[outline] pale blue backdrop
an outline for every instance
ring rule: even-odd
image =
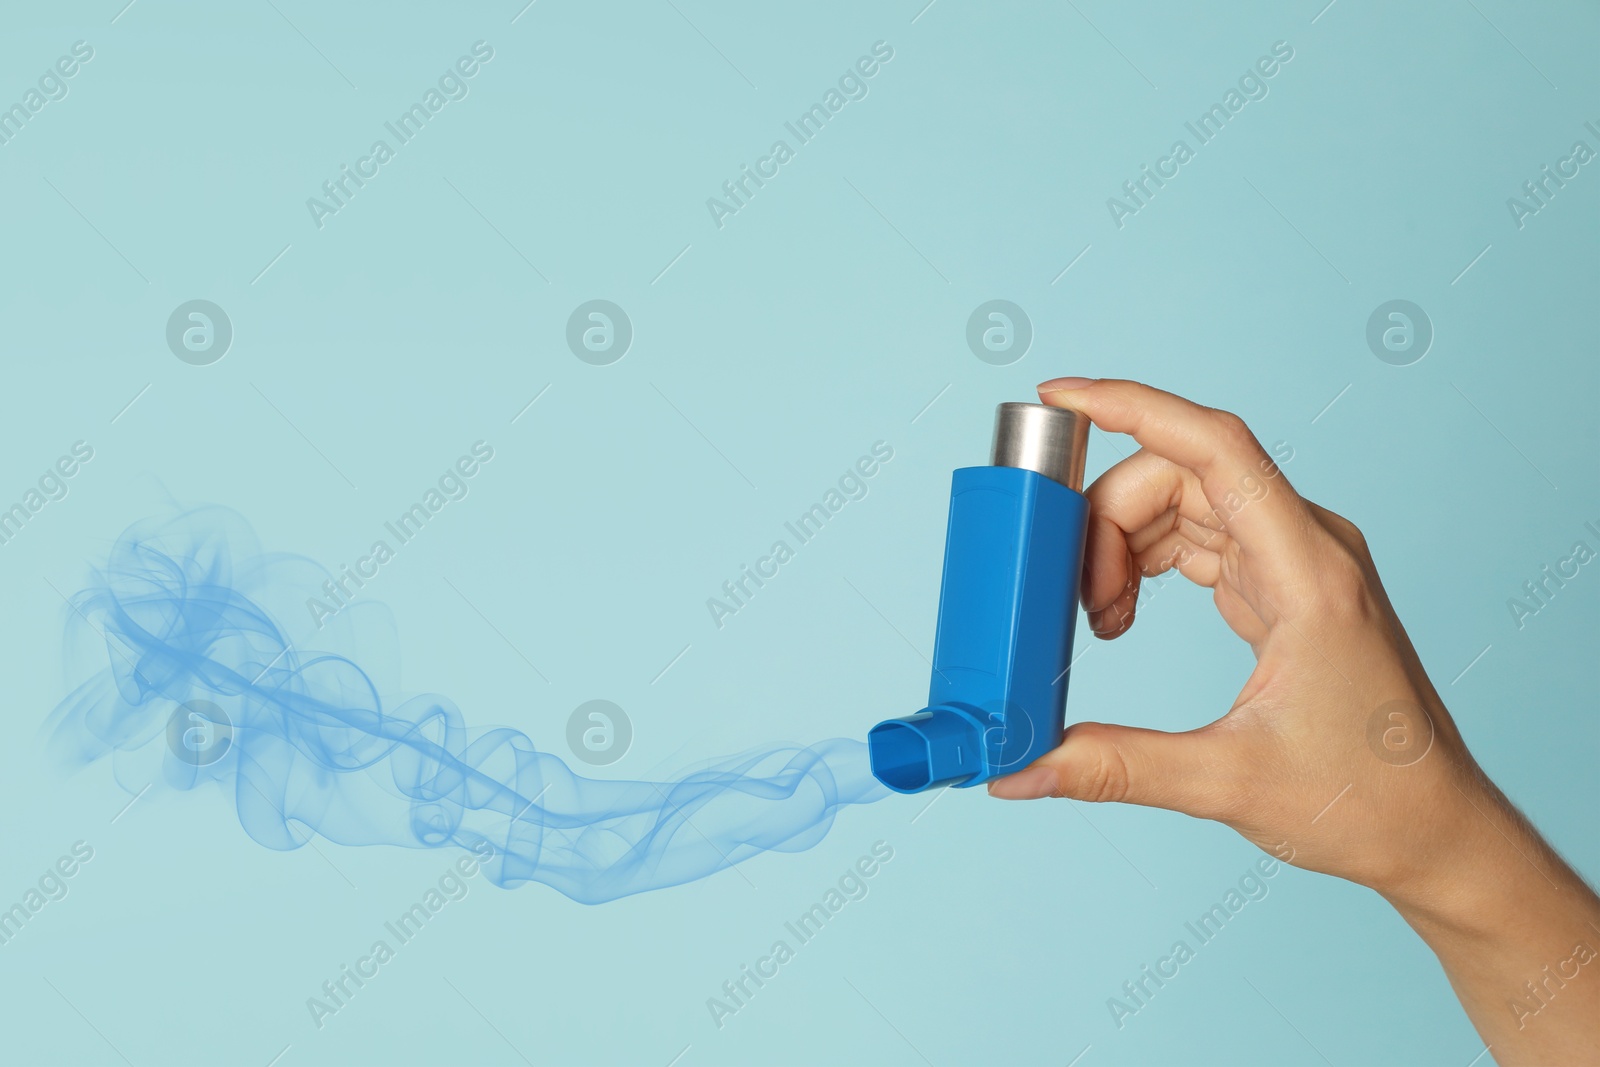
[[[95,455],[0,551],[8,741],[0,747],[0,897],[8,906],[78,840],[95,855],[0,953],[7,1063],[1051,1064],[1466,1064],[1483,1050],[1431,955],[1374,893],[1288,869],[1120,1030],[1106,1004],[1260,855],[1229,830],[1155,810],[993,802],[979,791],[893,799],[845,812],[821,846],[614,904],[586,908],[539,886],[503,892],[479,880],[320,1030],[305,1002],[439,876],[447,855],[329,845],[278,854],[252,843],[220,796],[155,789],[132,804],[103,764],[66,778],[44,763],[40,724],[65,691],[64,602],[127,523],[178,505],[227,504],[251,520],[267,549],[347,563],[477,439],[497,457],[367,591],[393,609],[406,687],[450,694],[473,723],[508,723],[567,758],[567,716],[588,699],[613,700],[632,720],[632,750],[596,775],[640,776],[768,741],[853,736],[925,695],[950,468],[983,460],[993,407],[1060,373],[1137,377],[1244,414],[1305,494],[1361,523],[1426,664],[1484,766],[1589,878],[1600,872],[1595,656],[1600,577],[1586,568],[1519,627],[1506,602],[1600,523],[1595,308],[1600,164],[1585,165],[1519,219],[1506,201],[1600,135],[1599,12],[1586,2],[984,3],[956,0],[755,5],[686,0],[319,4],[303,0],[69,0],[7,7],[0,22],[0,104],[20,103],[0,147],[0,307],[5,341],[0,500],[8,507],[80,439]],[[1251,664],[1200,592],[1173,582],[1153,593],[1132,636],[1080,659],[1068,715],[1184,729],[1224,711]],[[895,458],[721,630],[704,603],[878,440]],[[879,840],[894,850],[869,887],[720,1029],[705,1003]],[[306,204],[480,40],[493,57],[320,228]],[[1279,41],[1293,54],[1121,227],[1106,201],[1157,161]],[[597,298],[623,308],[634,334],[623,359],[598,366],[568,348],[568,316]],[[221,361],[197,366],[168,348],[168,316],[197,298],[221,307],[234,334]],[[968,315],[994,298],[1023,309],[1032,345],[980,359],[967,344]],[[785,130],[879,42],[893,54],[808,144]],[[1426,355],[1369,348],[1368,317],[1389,300],[1412,301],[1432,325]],[[720,227],[706,203],[781,138],[794,155]],[[1129,444],[1094,435],[1091,474]]]

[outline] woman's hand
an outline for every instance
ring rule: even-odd
[[[1370,886],[1391,901],[1438,953],[1475,1024],[1502,1063],[1600,1058],[1600,962],[1568,962],[1600,945],[1600,902],[1487,780],[1468,751],[1385,594],[1361,533],[1351,522],[1299,496],[1241,419],[1135,382],[1063,378],[1039,386],[1044,402],[1084,412],[1101,430],[1131,435],[1142,447],[1107,471],[1085,492],[1092,506],[1081,595],[1096,637],[1116,640],[1132,626],[1140,581],[1173,569],[1211,591],[1221,618],[1255,651],[1256,666],[1225,715],[1181,735],[1089,722],[1070,727],[1060,747],[1017,774],[990,783],[990,794],[1011,800],[1052,796],[1153,805],[1224,822],[1279,859]]]

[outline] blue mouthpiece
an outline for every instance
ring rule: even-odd
[[[950,707],[931,707],[912,716],[881,722],[868,733],[869,759],[874,776],[896,791],[907,793],[917,792],[939,783],[967,777],[980,772],[983,765],[982,753],[986,724],[982,716]]]
[[[953,476],[943,575],[928,707],[910,716],[881,722],[868,732],[869,761],[874,776],[892,791],[913,793],[946,784],[968,787],[1020,770],[1060,743],[1089,505],[1080,492],[1088,422],[1071,410],[1028,404],[1002,404],[997,414],[994,466],[961,468]]]

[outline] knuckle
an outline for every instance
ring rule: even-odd
[[[1199,520],[1184,520],[1182,531],[1185,537],[1201,548],[1212,551],[1217,551],[1229,535],[1225,522],[1214,508],[1211,513],[1204,516]]]
[[[1218,434],[1224,444],[1236,450],[1244,451],[1255,447],[1255,438],[1245,421],[1235,413],[1216,409],[1213,420]]]
[[[1365,571],[1356,553],[1345,544],[1337,542],[1330,547],[1322,569],[1325,577],[1323,585],[1341,594],[1348,594],[1359,588],[1364,587],[1366,583]]]
[[[1307,595],[1314,613],[1330,622],[1341,624],[1366,621],[1381,614],[1381,586],[1376,567],[1365,537],[1353,522],[1319,505],[1310,504],[1312,556],[1313,566],[1307,571],[1315,577],[1309,582]]]
[[[1318,570],[1315,599],[1318,612],[1328,619],[1347,621],[1365,619],[1375,611],[1370,564],[1363,550],[1335,538]]]
[[[1365,536],[1356,524],[1344,516],[1318,505],[1315,509],[1324,524],[1336,538],[1348,545],[1366,545]]]
[[[1370,548],[1366,536],[1353,522],[1340,517],[1340,536],[1345,545],[1363,559],[1370,559]]]
[[[1375,574],[1375,567],[1367,539],[1357,525],[1348,519],[1325,509],[1321,509],[1324,522],[1331,536],[1333,553],[1346,568],[1353,568],[1364,583]]]
[[[1127,762],[1122,753],[1114,744],[1105,743],[1091,743],[1083,746],[1084,754],[1072,764],[1072,773],[1064,777],[1065,794],[1074,799],[1096,803],[1121,802],[1129,795],[1130,777]],[[1070,741],[1073,737],[1094,742],[1099,742],[1104,735],[1099,723],[1079,723],[1068,729],[1066,739]]]
[[[1156,579],[1172,570],[1181,570],[1190,564],[1194,555],[1190,543],[1185,539],[1169,546],[1158,553],[1153,550],[1141,558],[1140,571],[1142,579]]]

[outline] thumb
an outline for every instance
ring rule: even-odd
[[[1092,802],[1120,802],[1165,808],[1204,818],[1216,818],[1238,795],[1233,783],[1233,759],[1227,750],[1226,735],[1209,727],[1184,733],[1173,733],[1086,721],[1066,729],[1061,745],[1016,774],[989,782],[989,794],[1004,799],[1068,798]]]

